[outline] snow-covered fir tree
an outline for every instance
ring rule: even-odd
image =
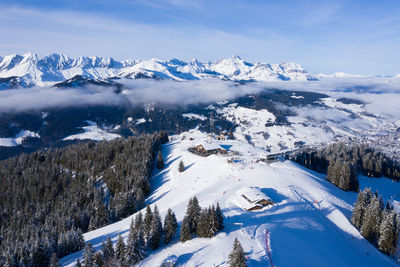
[[[224,220],[222,211],[218,202],[217,201],[216,210],[215,212],[217,217],[218,223],[218,229],[219,231],[223,229],[224,227],[223,220]]]
[[[104,261],[103,256],[101,252],[96,252],[98,253],[95,253],[93,260],[93,265],[91,266],[96,267],[103,267],[104,265]]]
[[[380,226],[380,234],[378,242],[378,246],[381,251],[389,255],[394,255],[397,249],[398,240],[399,236],[399,219],[397,213],[394,211],[388,211],[390,212],[385,212],[385,213],[384,217]]]
[[[228,263],[230,267],[246,267],[247,265],[246,260],[245,253],[240,243],[236,237],[234,241],[233,249],[229,255]]]
[[[53,253],[53,254],[50,259],[49,266],[52,267],[60,267],[61,265],[59,264],[59,260],[56,253]]]
[[[115,253],[111,238],[107,238],[107,239],[105,243],[103,241],[102,248],[102,252],[105,264],[110,263],[115,256]]]
[[[371,189],[366,187],[363,191],[359,192],[356,203],[353,205],[355,206],[353,210],[352,217],[352,223],[358,228],[360,228],[362,224],[364,217],[366,207],[368,206],[371,200],[373,195]]]
[[[186,212],[186,216],[188,217],[189,228],[191,233],[196,233],[197,225],[198,219],[199,221],[201,210],[201,206],[200,208],[198,200],[196,196],[195,195],[194,197],[190,199],[188,204]]]
[[[184,172],[185,168],[183,161],[180,161],[178,168],[179,173],[180,172]]]
[[[157,168],[161,170],[162,169],[164,168],[164,161],[162,156],[161,151],[158,152],[157,161],[157,165],[156,163]]]
[[[82,265],[85,267],[90,267],[94,266],[94,261],[95,251],[91,243],[89,241],[84,248],[83,256],[83,260]]]
[[[183,242],[187,241],[191,239],[191,234],[189,221],[188,216],[185,216],[183,219],[180,231],[180,241]]]
[[[177,221],[176,217],[171,208],[169,208],[165,217],[164,222],[164,242],[167,244],[171,243],[170,242],[173,238],[176,232],[178,224]]]
[[[209,215],[207,210],[205,209],[203,209],[200,214],[200,216],[198,220],[197,225],[196,233],[198,237],[210,237],[209,234]]]
[[[121,236],[119,234],[117,242],[115,246],[115,256],[118,262],[123,262],[125,257],[126,250],[126,246]]]
[[[137,236],[136,239],[132,239],[128,242],[126,246],[125,259],[125,263],[129,266],[131,266],[139,262],[144,259],[145,255],[145,245],[142,231],[139,231]]]
[[[382,218],[383,203],[381,199],[375,195],[374,195],[372,199],[371,198],[371,203],[367,206],[365,211],[365,215],[360,231],[363,236],[370,241],[374,243],[376,242],[379,236],[379,228]]]
[[[154,210],[152,214],[152,219],[150,227],[149,235],[148,240],[148,244],[151,249],[157,249],[161,240],[163,235],[163,231],[161,219],[158,209],[158,208],[155,204],[154,209]]]
[[[151,207],[149,206],[146,207],[146,212],[144,217],[143,226],[143,233],[146,247],[147,245],[148,247],[148,241],[150,233],[152,218],[152,214]]]

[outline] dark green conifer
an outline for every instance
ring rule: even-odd
[[[233,249],[229,255],[228,263],[230,267],[246,267],[247,265],[246,260],[245,253],[239,241],[235,238]]]
[[[170,242],[175,234],[178,226],[176,217],[172,210],[169,208],[165,217],[164,222],[164,241],[166,244],[170,243]]]
[[[158,153],[157,160],[157,164],[156,164],[158,169],[160,170],[164,168],[164,161],[160,150]]]
[[[185,216],[182,222],[180,233],[180,241],[183,242],[187,241],[191,239],[191,233],[190,229],[189,220],[187,216]]]
[[[184,172],[185,168],[183,161],[180,161],[178,169],[179,172]]]

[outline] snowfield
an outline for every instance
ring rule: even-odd
[[[232,249],[234,239],[238,238],[247,254],[249,266],[270,266],[270,260],[266,252],[265,236],[268,229],[271,235],[272,259],[274,266],[394,266],[394,260],[380,252],[364,239],[350,222],[351,211],[357,196],[356,192],[344,192],[327,181],[324,176],[308,170],[290,161],[278,162],[267,164],[256,160],[266,156],[266,151],[240,141],[218,141],[221,146],[228,150],[228,155],[212,155],[208,157],[200,157],[191,153],[186,149],[208,141],[206,135],[195,130],[171,137],[171,142],[164,145],[162,151],[165,163],[165,169],[153,172],[152,183],[152,193],[145,202],[150,205],[157,205],[163,219],[168,208],[172,208],[180,224],[185,214],[187,204],[190,197],[197,196],[202,207],[220,202],[225,219],[225,229],[212,239],[196,238],[181,244],[177,233],[173,242],[149,253],[139,266],[160,266],[164,259],[173,255],[178,257],[177,266],[227,266],[228,255]],[[252,212],[247,212],[233,204],[231,200],[239,189],[255,187],[272,199],[277,204]],[[84,234],[85,241],[92,243],[96,250],[101,249],[101,243],[110,236],[115,243],[120,233],[126,241],[129,231],[129,226],[134,214],[124,220]],[[400,190],[399,184],[386,179],[371,179],[360,177],[360,189],[368,185],[384,193],[384,198],[394,197],[393,203],[400,200],[394,193]],[[61,259],[62,266],[74,266],[77,259],[82,256],[82,252],[78,252]],[[185,169],[183,173],[178,172],[178,163],[184,161]],[[238,155],[231,155],[232,151],[238,152]],[[228,163],[228,159],[233,159],[233,163]]]
[[[68,136],[63,139],[64,141],[67,140],[76,140],[74,139],[83,140],[87,139],[99,141],[104,140],[110,140],[121,137],[120,135],[116,134],[110,133],[98,127],[96,123],[91,121],[87,121],[88,125],[83,127],[82,128],[84,132],[82,133],[77,134]]]
[[[21,130],[15,137],[11,138],[0,138],[0,146],[11,147],[21,145],[25,139],[30,138],[40,138],[40,136],[38,133],[32,132],[28,130]]]

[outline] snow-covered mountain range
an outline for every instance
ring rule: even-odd
[[[168,61],[153,59],[144,61],[140,60],[130,60],[118,61],[111,58],[93,57],[81,57],[74,59],[62,54],[52,54],[48,56],[41,56],[31,53],[27,53],[23,55],[17,55],[17,54],[0,57],[0,83],[8,83],[9,87],[21,86],[24,87],[36,85],[40,86],[45,85],[49,85],[67,80],[79,75],[87,78],[98,79],[121,78],[137,79],[139,78],[170,79],[180,81],[213,78],[236,81],[269,81],[294,80],[299,81],[316,80],[316,77],[309,74],[306,71],[300,64],[294,63],[283,63],[279,64],[257,63],[253,64],[243,60],[238,56],[232,56],[231,58],[219,60],[215,62],[202,63],[195,59],[189,62],[185,62],[177,59],[172,59]]]

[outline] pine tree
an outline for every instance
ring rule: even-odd
[[[143,220],[141,212],[140,212],[136,215],[135,220],[133,224],[133,220],[131,223],[128,240],[129,243],[131,239],[135,241],[140,231],[143,233],[144,229],[143,222]]]
[[[142,231],[139,231],[137,236],[135,240],[130,240],[132,241],[128,242],[126,247],[125,262],[127,266],[131,266],[139,262],[144,259],[144,243]]]
[[[146,212],[144,217],[143,226],[143,233],[144,237],[145,245],[148,246],[148,241],[150,234],[151,224],[153,216],[150,206],[147,206],[146,208]]]
[[[218,202],[217,201],[216,210],[215,212],[217,217],[218,223],[218,229],[219,231],[223,229],[224,227],[223,220],[224,220],[222,211]]]
[[[394,210],[389,212],[385,212],[384,218],[380,226],[380,236],[378,242],[378,248],[383,252],[389,255],[394,255],[397,249],[399,229],[397,214]]]
[[[102,194],[101,194],[97,192],[94,194],[96,195],[95,200],[95,205],[94,209],[95,211],[93,215],[91,216],[89,226],[89,230],[93,230],[103,226],[109,224],[109,219],[107,215],[107,212],[102,201]]]
[[[179,172],[184,172],[185,168],[183,161],[180,161],[178,169]]]
[[[164,222],[164,237],[165,235],[164,242],[167,244],[169,244],[176,232],[178,226],[176,217],[172,210],[169,208],[165,217]]]
[[[200,214],[200,216],[197,223],[196,233],[198,237],[209,237],[209,215],[207,210],[205,209],[203,209]]]
[[[351,219],[353,224],[359,229],[360,229],[363,223],[365,214],[365,211],[367,207],[370,203],[373,196],[372,192],[370,188],[366,188],[361,192],[360,192],[357,198],[357,200],[355,204],[355,208],[353,210],[352,217]]]
[[[94,266],[94,262],[95,250],[94,251],[92,244],[88,242],[85,247],[84,249],[83,258],[83,266],[86,267],[90,267]]]
[[[239,241],[235,238],[233,249],[229,255],[229,258],[228,263],[230,267],[246,267],[247,265],[246,260],[245,253]]]
[[[154,207],[154,211],[152,215],[152,219],[151,224],[149,235],[149,247],[154,250],[158,248],[160,241],[162,237],[162,224],[158,209],[156,205]]]
[[[105,262],[107,263],[110,260],[115,256],[115,254],[111,238],[109,237],[106,242],[102,244],[102,250],[104,261]]]
[[[127,244],[134,242],[136,240],[138,232],[138,230],[135,226],[134,220],[132,218],[130,225],[129,233],[127,241]]]
[[[157,164],[156,164],[158,169],[160,170],[164,168],[164,161],[160,150],[158,153],[157,160]]]
[[[118,238],[115,249],[115,255],[116,259],[120,261],[124,259],[125,258],[126,248],[125,244],[120,234],[118,237]]]
[[[386,202],[385,211],[388,212],[389,212],[393,210],[394,209],[393,204],[392,206],[389,200]]]
[[[188,221],[191,233],[196,233],[197,225],[197,223],[200,217],[201,208],[199,205],[197,197],[196,196],[192,198],[189,201],[186,212],[186,216],[187,216],[189,221]]]
[[[93,266],[96,267],[103,267],[104,265],[104,261],[103,256],[101,252],[97,252],[94,256],[93,261]]]
[[[36,236],[34,239],[34,244],[31,250],[30,256],[32,263],[33,266],[39,266],[48,265],[50,256],[49,257],[48,252],[45,246],[44,247],[43,241],[40,237]]]
[[[219,230],[219,219],[217,215],[216,210],[214,206],[213,205],[210,209],[209,207],[209,219],[208,224],[209,222],[208,231],[208,235],[210,238],[216,235],[216,234]]]
[[[336,161],[333,159],[332,158],[329,162],[329,165],[327,171],[327,180],[331,182],[333,184],[337,186],[338,186],[338,177],[337,175],[338,173]]]
[[[59,264],[59,260],[56,253],[53,253],[52,257],[50,259],[49,266],[52,267],[60,267],[61,265]]]
[[[180,241],[183,242],[187,241],[191,239],[191,233],[190,229],[189,220],[187,216],[185,216],[182,222],[180,233]]]
[[[77,259],[76,267],[82,267],[82,265],[79,259]]]
[[[383,204],[381,200],[375,194],[371,200],[371,202],[367,207],[365,211],[365,214],[362,225],[360,229],[361,234],[367,239],[371,242],[374,243],[376,242],[379,234],[379,228],[381,220],[381,215],[383,208]]]
[[[352,214],[351,220],[354,226],[359,229],[361,226],[365,210],[365,196],[364,192],[359,192],[356,203],[354,204],[354,208]]]

